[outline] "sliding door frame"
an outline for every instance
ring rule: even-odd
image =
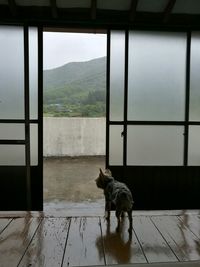
[[[0,139],[0,145],[25,145],[25,166],[11,166],[13,165],[0,166],[0,170],[1,176],[5,178],[1,182],[2,196],[0,210],[43,210],[43,28],[36,26],[30,26],[27,24],[4,25],[1,26],[15,26],[23,28],[24,50],[24,119],[0,119],[0,125],[2,123],[11,124],[16,123],[25,125],[25,138],[22,140],[14,139],[16,140]],[[37,28],[38,56],[37,60],[38,64],[38,80],[37,82],[38,86],[37,93],[38,97],[37,101],[38,101],[37,119],[30,119],[30,101],[29,56],[29,29],[32,27]],[[31,156],[30,133],[30,124],[38,125],[38,130],[37,134],[38,138],[38,145],[37,149],[38,153],[37,166],[31,166]],[[15,199],[9,196],[11,192],[18,192],[20,201],[16,196]],[[11,188],[15,179],[15,187]],[[10,184],[10,191],[9,188],[9,182]]]
[[[188,166],[189,125],[200,125],[200,121],[190,121],[189,118],[190,92],[190,75],[191,53],[191,41],[192,31],[188,30],[176,31],[186,33],[186,57],[185,90],[185,100],[184,121],[143,121],[129,120],[127,119],[128,105],[128,75],[129,43],[129,29],[124,30],[125,36],[125,51],[124,74],[124,117],[123,121],[114,121],[110,120],[110,85],[111,35],[112,30],[108,31],[107,66],[107,103],[106,126],[106,168],[110,169],[117,180],[124,182],[129,186],[133,194],[139,199],[138,204],[136,198],[136,209],[166,209],[189,208],[200,208],[197,202],[198,196],[198,192],[196,192],[196,188],[200,186],[200,179],[196,179],[200,170],[200,166]],[[182,165],[178,166],[146,165],[127,165],[127,126],[132,125],[183,126],[184,128],[184,133],[183,156]],[[123,138],[123,161],[122,165],[113,165],[109,163],[110,151],[109,152],[110,142],[110,125],[123,125],[123,131],[121,134]],[[172,190],[174,195],[171,201],[162,200],[162,191],[166,196],[167,194],[166,190],[170,191],[170,187]],[[190,187],[194,191],[192,192],[185,202],[184,200],[184,195]],[[162,176],[166,181],[163,183],[167,185],[167,189],[160,189],[162,186]],[[149,196],[151,194],[158,194],[158,198]],[[143,199],[150,197],[149,204]],[[170,29],[162,32],[175,32]],[[175,200],[180,197],[179,201]],[[149,30],[155,32],[157,30]],[[160,199],[161,203],[157,203]],[[142,188],[146,186],[148,188]]]

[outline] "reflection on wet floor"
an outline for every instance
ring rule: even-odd
[[[44,205],[45,209],[52,210],[50,209],[59,210],[64,210],[74,208],[93,208],[102,207],[103,203],[103,192],[97,188],[94,181],[98,175],[99,168],[105,168],[105,156],[85,156],[83,157],[68,157],[44,158]]]
[[[113,216],[108,224],[102,217],[101,220],[102,235],[96,241],[96,245],[100,253],[101,250],[99,249],[101,242],[101,240],[103,237],[104,249],[106,256],[106,264],[125,264],[134,262],[141,263],[147,262],[144,255],[138,242],[134,232],[133,232],[131,236],[128,232],[128,228],[129,226],[127,217],[124,217],[119,232],[116,230],[117,226],[117,219]]]

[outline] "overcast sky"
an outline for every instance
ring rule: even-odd
[[[43,39],[43,63],[44,69],[50,69],[58,67],[70,62],[75,62],[86,61],[95,58],[106,56],[106,34],[96,34],[74,33],[60,33],[44,32]]]

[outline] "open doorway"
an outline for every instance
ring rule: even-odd
[[[107,37],[105,33],[96,34],[92,33],[81,33],[44,31],[43,36],[43,112],[44,138],[43,136],[44,173],[44,209],[49,211],[56,210],[80,208],[95,208],[103,206],[103,192],[97,188],[94,179],[97,177],[99,168],[105,168],[106,108],[106,57]]]

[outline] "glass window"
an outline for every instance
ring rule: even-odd
[[[123,31],[113,31],[111,32],[110,65],[110,120],[115,121],[122,121],[124,117],[124,82],[125,60],[125,32]]]
[[[193,34],[192,32],[191,47],[191,57],[190,76],[190,115],[189,117],[191,121],[200,121],[200,77],[199,73],[200,67],[200,32],[194,32]]]
[[[122,134],[123,130],[123,126],[121,125],[111,125],[109,131],[110,129],[109,140],[109,165],[123,165],[123,138],[121,134]]]
[[[184,136],[184,127],[180,126],[147,126],[129,125],[127,132],[127,165],[183,165],[183,158]]]
[[[188,156],[188,165],[200,165],[200,126],[190,126],[189,129],[189,139]]]
[[[186,59],[186,33],[172,33],[150,32],[130,31],[129,38],[129,61],[128,84],[128,120],[176,121],[180,121],[184,120],[185,110],[185,87]]]
[[[37,28],[33,27],[32,27],[30,28],[29,29],[29,75],[30,99],[30,118],[33,119],[37,119],[38,117],[38,32]]]
[[[11,124],[1,123],[0,126],[0,139],[5,140],[24,140],[25,138],[25,128],[24,124]]]
[[[0,145],[0,165],[9,166],[16,165],[25,166],[25,145]]]
[[[24,119],[24,44],[23,27],[7,26],[0,26],[0,80],[0,119]]]

